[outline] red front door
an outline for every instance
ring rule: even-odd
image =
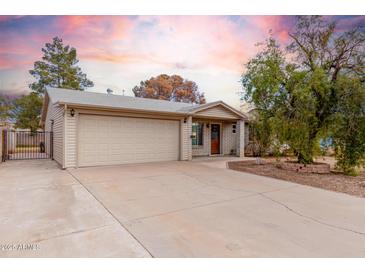
[[[220,125],[218,124],[212,124],[211,127],[211,154],[220,154]]]

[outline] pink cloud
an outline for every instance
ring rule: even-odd
[[[141,51],[146,52],[158,58],[166,60],[172,65],[183,64],[182,67],[205,68],[214,66],[232,70],[240,70],[243,61],[248,57],[247,45],[249,39],[239,27],[239,26],[227,18],[219,16],[164,16],[160,17],[139,17],[141,23],[149,23],[153,25],[152,30],[143,34],[144,40],[148,47],[141,48]]]
[[[263,41],[267,36],[270,29],[281,43],[286,43],[289,39],[288,33],[290,26],[287,19],[291,17],[275,16],[246,16],[231,18],[224,16],[141,16],[137,17],[119,16],[56,16],[51,18],[50,23],[42,28],[27,26],[27,31],[20,34],[12,30],[1,31],[0,36],[2,42],[0,46],[0,54],[7,56],[7,60],[1,60],[2,68],[25,65],[29,67],[32,62],[40,59],[42,55],[41,48],[55,36],[60,36],[65,43],[77,48],[79,59],[86,60],[127,64],[158,64],[167,68],[190,69],[208,69],[213,68],[240,72],[243,64],[257,51],[253,44]],[[15,17],[0,16],[0,23],[16,19]],[[346,27],[349,23],[345,19],[339,23]],[[357,17],[354,21],[359,22],[364,18]]]
[[[108,42],[126,39],[133,29],[134,23],[129,17],[121,16],[62,16],[55,19],[54,26],[61,32],[64,37],[68,37],[76,42],[86,44],[95,41],[100,42]]]
[[[237,71],[241,70],[242,65],[253,52],[252,44],[256,42],[257,35],[252,32],[247,32],[240,25],[226,17],[220,16],[142,16],[135,18],[123,16],[57,16],[49,26],[45,26],[44,29],[33,29],[24,35],[18,35],[13,32],[6,34],[8,42],[0,47],[0,53],[24,55],[27,64],[42,57],[40,49],[56,35],[62,37],[65,43],[76,47],[80,58],[107,62],[124,63],[135,63],[152,62],[170,67],[181,68],[199,68],[220,67],[224,69]],[[262,20],[257,16],[256,22],[260,32],[277,20],[273,16],[271,21]],[[18,61],[14,60],[14,65],[20,65]]]
[[[251,25],[257,27],[262,33],[266,34],[266,37],[268,35],[270,30],[271,30],[274,36],[282,43],[286,43],[289,39],[289,27],[285,22],[283,19],[285,17],[279,16],[249,16],[248,19],[250,21]]]

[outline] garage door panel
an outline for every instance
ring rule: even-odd
[[[80,115],[79,122],[79,166],[105,165],[159,161],[178,160],[179,152],[179,121],[167,120],[148,119],[124,117],[99,116],[93,115]]]

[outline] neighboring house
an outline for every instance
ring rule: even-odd
[[[193,156],[228,155],[244,156],[244,127],[245,115],[221,101],[201,105],[197,105],[159,100],[72,90],[48,88],[44,98],[41,122],[46,131],[53,131],[54,146],[53,151],[54,158],[63,168],[76,167],[177,160],[191,160]]]

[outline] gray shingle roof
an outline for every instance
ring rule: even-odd
[[[95,106],[115,108],[155,111],[165,112],[188,113],[190,109],[197,105],[187,103],[173,102],[169,101],[134,97],[100,93],[83,91],[54,88],[47,88],[47,92],[50,99],[54,103],[74,105],[80,105]]]
[[[47,88],[47,93],[52,103],[82,106],[93,107],[99,107],[121,109],[138,110],[184,114],[193,114],[203,108],[208,108],[220,104],[234,112],[239,116],[245,118],[244,114],[238,111],[221,101],[213,102],[204,105],[168,101],[162,100],[134,97],[92,92],[55,88]]]

